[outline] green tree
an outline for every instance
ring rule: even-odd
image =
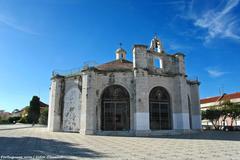
[[[228,100],[225,100],[221,102],[219,108],[221,110],[223,119],[223,126],[225,126],[225,121],[227,117],[230,117],[231,119],[231,126],[233,126],[234,119],[236,122],[236,120],[240,115],[240,104],[238,103],[233,103]]]
[[[219,109],[221,110],[222,114],[223,121],[222,119],[223,123],[223,127],[225,127],[225,121],[227,117],[228,116],[229,116],[232,109],[233,103],[232,103],[228,100],[224,100],[220,102]]]
[[[36,96],[33,96],[31,102],[30,100],[30,105],[28,113],[28,122],[31,123],[38,123],[38,121],[40,114],[40,98]]]
[[[21,119],[17,122],[22,123],[28,123],[28,121],[27,117],[21,117]]]
[[[211,109],[207,109],[205,115],[205,119],[211,120],[210,121],[213,125],[216,130],[220,129],[219,128],[219,126],[217,124],[219,120],[220,116],[221,118],[222,113],[219,109],[209,108]]]
[[[39,119],[39,123],[45,125],[47,125],[48,121],[48,108],[45,108],[41,113]]]
[[[18,122],[18,119],[19,121],[21,117],[9,117],[8,122],[10,123],[14,123]]]
[[[202,120],[206,119],[206,110],[202,110],[201,112],[201,116]]]
[[[230,104],[223,109],[224,111],[224,116],[227,117],[227,116],[231,118],[231,126],[233,126],[234,119],[236,122],[236,120],[240,115],[240,104],[232,103]]]

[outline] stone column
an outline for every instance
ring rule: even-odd
[[[134,115],[134,122],[135,134],[138,136],[145,136],[149,134],[150,133],[149,126],[149,112],[148,91],[147,72],[144,70],[148,68],[147,50],[147,46],[145,45],[134,45],[133,52],[133,66],[135,70],[134,71],[135,91],[136,96],[135,97],[135,103],[136,109]]]
[[[147,71],[139,70],[137,71],[135,71],[135,89],[136,95],[135,99],[136,111],[134,114],[134,120],[135,130],[135,134],[138,136],[148,136],[150,133],[150,126],[149,128],[150,122],[149,115],[149,111],[148,88],[148,78],[149,77],[138,75],[142,73],[139,72],[145,72]]]
[[[179,75],[178,80],[178,86],[175,91],[176,92],[174,96],[178,99],[177,100],[174,107],[173,116],[173,129],[178,130],[189,130],[190,128],[189,117],[188,100],[187,94],[188,92],[187,88],[188,89],[186,81],[186,78],[183,76],[185,75]]]
[[[183,75],[187,74],[186,73],[185,66],[185,55],[182,53],[176,53],[175,55],[178,59],[178,63],[179,73]]]
[[[56,131],[61,131],[62,109],[62,104],[64,92],[64,77],[60,76],[54,76],[51,81],[51,85],[49,101],[49,107],[48,124],[48,130],[51,131],[55,132]]]
[[[192,115],[192,129],[199,130],[201,130],[202,129],[201,120],[200,103],[199,96],[199,82],[195,84],[192,84],[190,87],[191,99]]]
[[[90,71],[85,71],[85,73],[83,73],[82,84],[82,99],[80,125],[80,134],[85,135],[91,135],[95,134],[96,128],[96,117],[97,119],[96,110],[96,96],[94,76],[94,72]]]
[[[146,69],[148,65],[147,62],[147,46],[145,45],[134,45],[133,52],[133,68],[144,69]]]

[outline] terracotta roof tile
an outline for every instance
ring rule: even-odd
[[[200,101],[201,104],[209,103],[214,102],[221,100],[229,100],[233,99],[240,98],[240,92],[236,92],[236,93],[229,94],[225,94],[222,96],[211,97],[202,99]]]
[[[233,99],[240,98],[240,92],[236,92],[238,93],[226,94],[223,98],[224,100],[228,100]]]
[[[49,105],[41,101],[40,102],[40,107],[49,107]]]
[[[98,66],[96,67],[98,70],[109,71],[131,71],[133,68],[133,63],[127,60],[116,60],[109,62]]]
[[[203,104],[207,103],[216,102],[220,97],[221,96],[217,96],[215,97],[205,98],[200,100],[200,103]]]

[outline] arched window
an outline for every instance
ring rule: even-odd
[[[104,91],[101,98],[102,98],[101,109],[101,129],[107,131],[122,131],[129,130],[130,128],[130,113],[129,104],[130,100],[129,95],[126,89],[123,87],[119,85],[114,85],[107,87]]]
[[[153,130],[167,130],[171,129],[171,117],[170,102],[170,98],[168,93],[167,90],[162,87],[156,87],[152,89],[149,95],[149,102],[150,120],[150,129]]]

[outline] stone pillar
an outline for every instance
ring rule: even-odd
[[[176,53],[175,55],[178,59],[179,69],[179,73],[183,75],[187,74],[186,73],[185,68],[185,61],[184,63],[185,59],[185,55],[181,53]]]
[[[201,130],[202,129],[201,120],[200,104],[199,95],[199,82],[196,83],[191,85],[190,87],[191,99],[192,115],[192,129],[199,130]]]
[[[90,71],[86,71],[83,73],[82,80],[82,100],[80,122],[80,134],[85,135],[91,135],[95,134],[96,128],[96,117],[97,119],[96,110],[96,94],[95,87],[94,72]]]
[[[138,74],[141,74],[140,72],[144,72],[142,73],[143,74],[147,71],[139,70],[137,71],[135,71],[135,91],[136,95],[135,99],[136,111],[134,114],[134,118],[135,134],[138,136],[148,136],[150,133],[150,126],[149,128],[150,123],[149,114],[149,110],[148,87],[148,77],[142,76]]]
[[[62,104],[64,92],[64,77],[60,76],[54,76],[51,81],[51,85],[49,101],[49,107],[48,124],[48,130],[53,132],[57,131],[61,131],[62,111]]]
[[[188,130],[190,129],[189,116],[188,101],[187,92],[188,94],[188,89],[186,81],[186,78],[183,76],[179,75],[178,80],[178,82],[177,82],[179,86],[176,89],[177,94],[174,95],[177,100],[174,107],[173,116],[173,129],[178,130]]]
[[[147,46],[145,45],[134,45],[133,52],[133,67],[135,68],[142,69],[146,69],[147,67],[147,54],[146,56],[147,50]]]

